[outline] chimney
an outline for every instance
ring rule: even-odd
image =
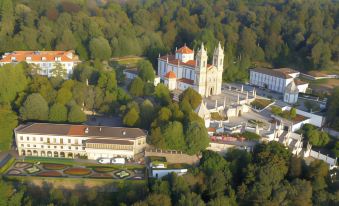
[[[125,136],[126,135],[126,131],[124,131],[121,133]]]

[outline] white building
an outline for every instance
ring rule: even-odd
[[[194,88],[201,96],[206,97],[213,95],[217,95],[221,93],[222,78],[224,58],[224,53],[223,49],[219,43],[218,47],[214,51],[212,65],[207,64],[208,59],[207,52],[203,44],[202,44],[200,49],[195,56],[194,51],[187,47],[186,45],[175,51],[175,55],[166,55],[158,58],[158,75],[163,82],[168,86],[170,90],[178,90],[182,91],[190,87]]]
[[[20,125],[14,130],[15,134],[15,139],[18,150],[19,156],[31,156],[54,157],[59,157],[74,158],[82,156],[86,156],[90,159],[107,158],[117,157],[134,158],[138,154],[142,153],[146,146],[146,134],[143,130],[136,128],[110,127],[62,124],[35,123],[25,125]]]
[[[13,63],[26,62],[29,64],[34,64],[40,68],[39,73],[41,75],[45,75],[51,78],[52,74],[52,70],[56,67],[55,66],[59,64],[65,69],[67,74],[66,78],[69,78],[71,76],[76,65],[80,62],[78,57],[73,50],[69,51],[14,51],[10,53],[5,53],[2,57],[0,61],[1,66],[5,64]]]
[[[274,91],[280,93],[284,94],[284,101],[290,103],[296,103],[298,96],[299,92],[305,93],[308,87],[308,83],[306,83],[298,79],[300,72],[287,68],[274,69],[260,68],[250,69],[250,84],[254,85]]]

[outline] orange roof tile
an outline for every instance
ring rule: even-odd
[[[85,133],[86,126],[82,125],[72,125],[69,130],[67,135],[84,135]]]
[[[193,52],[193,50],[192,50],[185,45],[185,46],[182,47],[176,51],[176,53],[187,54],[192,54]]]
[[[78,56],[74,54],[74,51],[13,51],[13,52],[3,55],[1,60],[0,61],[1,62],[23,62],[21,61],[39,62],[43,61],[50,62],[54,62],[56,57],[59,57],[61,62],[68,62],[79,61]],[[73,55],[68,55],[71,54]]]
[[[164,76],[167,78],[176,78],[176,74],[172,71],[170,71]]]

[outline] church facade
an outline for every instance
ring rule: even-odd
[[[159,56],[158,61],[158,75],[167,87],[171,90],[178,90],[182,91],[190,87],[194,89],[203,97],[208,97],[213,95],[217,95],[221,93],[222,79],[223,68],[224,58],[224,50],[219,43],[213,54],[213,59],[212,64],[207,64],[208,58],[207,51],[202,44],[196,55],[194,51],[187,47],[186,45],[175,51],[175,55],[171,55]]]

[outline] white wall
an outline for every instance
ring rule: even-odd
[[[296,109],[297,114],[310,118],[309,123],[310,124],[314,125],[318,127],[322,127],[324,122],[325,122],[325,117],[318,115],[303,111],[302,110]],[[284,110],[289,110],[292,108],[288,106],[281,108]]]
[[[159,170],[155,169],[152,169],[152,175],[153,177],[157,177],[159,179],[173,172],[174,173],[175,173],[180,176],[181,175],[183,175],[187,173],[188,169],[163,169]]]

